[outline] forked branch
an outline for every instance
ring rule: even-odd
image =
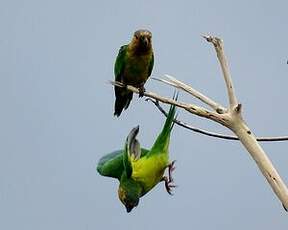
[[[275,168],[263,149],[258,143],[256,138],[250,129],[246,124],[241,114],[242,106],[238,101],[235,93],[227,59],[224,53],[224,48],[223,41],[217,37],[209,36],[203,36],[208,42],[212,43],[215,49],[225,82],[229,101],[229,107],[225,108],[218,103],[194,89],[190,86],[168,75],[168,80],[161,79],[160,81],[168,84],[179,89],[189,93],[193,96],[199,99],[213,109],[213,111],[195,105],[169,99],[147,91],[144,94],[145,96],[167,104],[171,104],[184,109],[192,114],[212,120],[230,129],[237,137],[253,158],[259,169],[270,185],[272,189],[281,202],[285,210],[287,211],[288,205],[288,190],[286,186]],[[130,85],[126,86],[118,82],[110,82],[114,85],[121,87],[125,87],[132,92],[139,93],[138,89]],[[179,124],[183,126],[180,122]]]

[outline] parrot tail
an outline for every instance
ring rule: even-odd
[[[128,91],[118,87],[116,88],[115,89],[115,94],[116,98],[114,108],[114,116],[115,116],[119,117],[124,108],[126,110],[128,107],[131,101],[133,96],[133,92]]]
[[[168,113],[166,117],[166,120],[161,132],[158,136],[157,139],[152,148],[157,148],[163,150],[167,150],[169,145],[170,139],[170,134],[174,125],[174,122],[173,122],[176,117],[176,107],[175,105],[171,105]],[[173,99],[177,101],[178,97],[178,93],[174,93]]]

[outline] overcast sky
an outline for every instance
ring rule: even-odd
[[[187,83],[225,105],[227,101],[225,88],[213,47],[201,38],[202,33],[220,36],[225,41],[225,50],[229,61],[237,95],[243,106],[245,119],[254,133],[260,136],[288,135],[287,108],[288,60],[287,1],[113,1],[85,0],[81,1],[55,0],[46,1],[32,0],[15,1],[1,0],[0,5],[0,157],[0,229],[25,229],[34,230],[67,229],[71,230],[88,229],[167,229],[288,229],[288,215],[249,155],[238,142],[221,140],[196,134],[177,126],[173,130],[170,147],[170,159],[177,159],[174,177],[177,185],[174,196],[168,196],[162,183],[157,185],[154,190],[142,198],[137,208],[127,214],[117,195],[118,181],[98,175],[95,169],[99,158],[105,154],[123,147],[125,139],[132,127],[140,125],[139,140],[143,147],[150,147],[161,129],[165,119],[152,104],[135,97],[130,106],[118,119],[113,117],[114,95],[113,87],[107,83],[113,78],[113,65],[120,46],[129,42],[135,30],[145,28],[152,32],[155,57],[153,76],[160,77],[164,74],[170,74]],[[288,184],[288,142],[274,143],[262,144],[284,180]],[[179,118],[198,127],[225,133],[229,131],[211,122],[179,110]],[[167,96],[173,96],[173,89],[149,79],[145,89]],[[178,100],[200,104],[194,99],[181,93]]]

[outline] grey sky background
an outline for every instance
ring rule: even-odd
[[[0,229],[139,229],[273,229],[285,229],[288,225],[288,216],[247,152],[238,142],[219,140],[193,133],[175,125],[170,146],[171,159],[177,159],[174,177],[178,187],[172,197],[167,194],[163,184],[159,184],[154,190],[141,199],[139,206],[128,215],[117,196],[118,181],[99,176],[94,169],[101,155],[123,147],[125,138],[133,126],[140,125],[139,139],[143,147],[151,147],[165,120],[153,105],[135,97],[128,110],[123,113],[119,119],[113,118],[114,94],[113,89],[107,82],[113,78],[113,65],[120,46],[129,42],[134,31],[140,28],[146,28],[152,31],[155,60],[153,75],[159,77],[167,73],[192,85],[197,89],[226,105],[227,99],[223,81],[213,48],[201,38],[201,34],[214,34],[224,39],[237,95],[244,108],[244,116],[253,131],[259,136],[272,135],[288,135],[287,109],[288,59],[287,1],[99,1],[38,0],[0,1],[0,106]],[[288,142],[262,144],[286,183],[288,183]],[[215,131],[230,133],[212,122],[198,118],[179,110],[179,118],[196,126]],[[173,96],[173,89],[149,79],[145,88],[167,96]],[[182,93],[179,100],[197,103],[194,99]]]

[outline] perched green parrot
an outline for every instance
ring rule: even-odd
[[[146,81],[151,74],[153,68],[154,62],[154,58],[151,39],[152,35],[150,31],[146,30],[137,30],[134,35],[131,41],[128,45],[123,45],[120,49],[114,67],[115,81],[121,82],[125,85],[131,85],[139,89],[139,97],[142,97],[145,91],[144,85]],[[116,97],[114,109],[114,116],[119,117],[123,109],[127,109],[133,96],[133,93],[125,88],[122,88],[115,86],[115,97]]]
[[[164,181],[167,192],[172,195],[171,190],[176,186],[173,184],[172,171],[175,169],[174,164],[175,161],[169,163],[169,150],[170,134],[173,127],[173,122],[175,115],[175,106],[171,106],[164,126],[161,132],[158,136],[154,144],[150,150],[141,148],[139,143],[136,137],[139,131],[139,125],[131,130],[126,140],[125,145],[123,150],[115,151],[101,158],[97,166],[97,170],[101,175],[116,178],[120,181],[118,192],[119,200],[125,205],[127,212],[129,212],[138,205],[140,197],[144,195],[160,182]],[[165,169],[168,168],[168,177],[164,175]]]

